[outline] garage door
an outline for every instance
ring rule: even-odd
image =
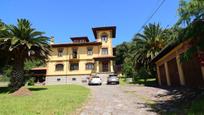
[[[170,80],[171,86],[179,86],[180,84],[180,80],[178,70],[176,59],[176,58],[173,59],[167,62],[169,74],[169,78]]]
[[[203,82],[202,76],[201,67],[199,63],[196,59],[197,58],[193,58],[193,59],[183,63],[182,64],[183,71],[185,80],[187,86],[195,87],[202,86],[204,85],[204,80]]]
[[[160,66],[159,65],[159,69],[160,75],[161,85],[166,86],[167,85],[167,81],[166,77],[165,68],[164,64]]]

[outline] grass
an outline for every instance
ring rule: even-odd
[[[204,96],[200,97],[202,98],[197,99],[192,101],[193,100],[189,100],[189,103],[183,103],[179,105],[178,106],[178,110],[180,111],[172,112],[168,112],[164,114],[169,115],[181,115],[179,114],[185,115],[183,114],[188,115],[204,115]]]
[[[202,97],[198,99],[193,101],[189,109],[185,110],[188,112],[185,112],[189,114],[187,115],[200,115],[204,114],[204,96],[202,96]]]
[[[23,96],[15,97],[8,94],[8,87],[0,88],[0,115],[13,115],[11,114],[20,115],[65,115],[70,114],[76,110],[78,108],[82,106],[83,102],[85,102],[86,101],[88,97],[90,92],[89,89],[78,85],[60,85],[56,86],[36,86],[28,87],[32,92],[33,96]]]
[[[148,78],[146,82],[145,83],[144,79],[138,79],[137,81],[129,83],[126,82],[124,77],[121,77],[120,80],[120,85],[131,84],[144,84],[146,86],[153,86],[157,84],[156,79],[157,78]]]
[[[127,84],[125,80],[125,78],[121,78],[119,79],[120,85],[124,85]]]
[[[134,83],[138,84],[143,84],[147,86],[151,86],[157,84],[156,79],[157,78],[148,78],[146,81],[146,83],[144,79],[137,79],[139,80]]]

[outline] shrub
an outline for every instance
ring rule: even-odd
[[[6,66],[2,68],[2,76],[0,76],[0,81],[4,82],[8,82],[10,79],[10,77],[12,69],[10,66]]]
[[[34,86],[35,82],[34,83],[34,78],[32,77],[27,81],[27,85],[30,86]]]

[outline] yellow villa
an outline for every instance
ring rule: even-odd
[[[50,56],[47,62],[47,67],[45,68],[34,68],[33,71],[45,71],[44,73],[45,78],[39,77],[38,81],[45,81],[46,84],[58,84],[75,83],[79,83],[81,82],[89,76],[93,74],[95,75],[99,75],[103,80],[105,80],[108,74],[114,73],[114,59],[112,41],[116,36],[116,28],[115,26],[112,26],[108,27],[100,27],[92,28],[93,33],[96,40],[96,41],[93,42],[89,41],[88,37],[71,37],[72,43],[55,44],[54,42],[54,38],[52,36],[50,44],[52,48],[52,51]],[[39,74],[34,74],[37,76],[43,76],[42,72]]]

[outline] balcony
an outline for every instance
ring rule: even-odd
[[[80,55],[78,54],[70,54],[69,57],[70,60],[76,60],[80,59]]]

